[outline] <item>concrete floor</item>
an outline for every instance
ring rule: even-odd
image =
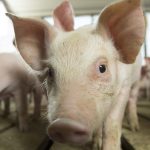
[[[30,128],[28,132],[23,133],[19,131],[17,126],[16,123],[16,113],[14,109],[11,113],[11,115],[7,118],[0,117],[0,150],[37,150],[37,149],[45,137],[46,135],[46,131],[47,123],[45,118],[41,117],[38,122],[33,121],[32,118],[31,113],[30,111],[29,120],[29,124]],[[132,144],[135,149],[136,150],[150,150],[150,101],[141,101],[138,103],[138,107],[140,126],[141,127],[139,132],[131,132],[129,129],[125,128],[123,130],[124,137]],[[45,109],[47,108],[43,107],[42,112],[44,115]]]
[[[150,101],[139,101],[138,104],[138,111],[140,127],[140,131],[136,132],[133,132],[126,128],[123,129],[123,133],[125,137],[129,142],[135,149],[136,150],[150,150]]]
[[[1,119],[0,122],[2,121],[5,125],[5,128],[9,126],[10,128],[6,130],[5,131],[0,133],[0,150],[36,150],[43,139],[45,136],[46,132],[45,128],[46,129],[45,123],[40,122],[40,121],[38,122],[30,122],[30,130],[27,132],[23,133],[17,130],[19,129],[15,126],[10,127],[10,122],[6,121],[5,121]],[[37,124],[37,123],[38,123],[38,127]]]
[[[33,120],[32,118],[33,108],[33,104],[29,109],[29,117],[28,121],[29,125],[29,131],[25,132],[20,132],[16,123],[17,122],[16,112],[14,108],[14,103],[13,106],[11,104],[11,112],[8,118],[3,118],[1,114],[0,117],[0,150],[36,150],[39,146],[45,137],[46,135],[46,131],[47,123],[46,119],[44,119],[43,114],[45,114],[46,107],[44,106],[41,107],[42,114],[38,121]]]

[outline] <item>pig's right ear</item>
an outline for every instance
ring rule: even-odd
[[[103,32],[104,36],[107,35],[113,40],[114,44],[118,51],[120,55],[120,60],[125,63],[129,64],[134,63],[141,47],[143,43],[145,35],[145,22],[143,12],[141,5],[141,0],[120,0],[122,1],[113,4],[105,8],[100,15],[97,27],[98,31]]]
[[[45,67],[44,61],[43,60],[47,59],[49,46],[50,44],[50,36],[52,36],[51,29],[48,25],[36,20],[24,18],[17,17],[11,14],[7,13],[6,15],[12,20],[14,27],[15,34],[17,47],[21,55],[26,62],[30,65],[32,69],[39,71],[44,69]]]

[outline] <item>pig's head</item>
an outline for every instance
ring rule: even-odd
[[[120,83],[124,81],[128,76],[128,70],[119,66],[122,66],[126,68],[135,62],[137,56],[144,39],[145,27],[144,19],[142,10],[140,6],[140,0],[122,0],[122,1],[111,5],[105,8],[100,15],[96,26],[87,26],[74,30],[73,10],[69,2],[65,1],[55,9],[53,14],[54,20],[54,26],[50,26],[42,22],[29,19],[21,18],[8,14],[8,16],[12,19],[14,26],[16,37],[16,42],[21,55],[28,64],[35,70],[41,71],[48,67],[49,71],[45,77],[45,81],[47,86],[47,92],[49,100],[48,113],[48,119],[50,123],[48,129],[48,133],[51,138],[59,142],[71,144],[71,145],[82,146],[92,141],[93,137],[100,131],[100,127],[102,127],[105,117],[110,109],[116,94],[117,89]]]

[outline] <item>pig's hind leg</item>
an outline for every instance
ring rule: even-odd
[[[16,102],[16,106],[18,114],[19,126],[20,131],[26,131],[28,130],[27,115],[27,93],[24,91],[20,89],[21,90],[17,90],[14,95],[15,100]]]
[[[138,131],[140,127],[139,128],[139,124],[137,112],[137,103],[139,91],[139,82],[136,82],[132,87],[130,93],[130,95],[127,107],[127,116],[128,122],[130,126],[130,129],[133,131]]]
[[[10,99],[12,98],[8,97],[3,100],[4,102],[4,108],[3,117],[7,117],[9,115],[10,111]]]

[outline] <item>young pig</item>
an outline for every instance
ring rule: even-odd
[[[4,97],[0,97],[0,106],[2,110],[2,105],[1,107],[3,101],[4,105],[4,110],[2,115],[3,117],[7,117],[9,115],[10,111],[10,98],[12,98],[12,95],[11,94],[5,95],[5,97],[3,96]]]
[[[149,99],[150,101],[150,58],[145,58],[146,65],[142,67],[141,74],[140,87],[141,91],[144,91],[145,95],[144,95],[148,101]],[[143,99],[143,94],[142,97],[139,98]]]
[[[49,67],[49,72],[46,77],[47,89],[47,94],[49,99],[48,114],[49,125],[48,130],[49,136],[55,141],[52,150],[108,150],[120,150],[120,141],[122,121],[125,109],[129,99],[130,91],[131,87],[137,80],[140,67],[140,57],[139,50],[144,40],[145,28],[143,13],[142,9],[140,5],[140,0],[123,0],[107,7],[101,12],[96,26],[87,26],[74,30],[73,11],[69,1],[65,1],[55,9],[53,14],[54,20],[54,26],[50,26],[43,22],[31,19],[17,17],[10,14],[7,14],[13,21],[18,49],[25,60],[34,70],[41,71]]]
[[[34,102],[35,100],[34,115],[35,117],[39,117],[40,113],[40,104],[42,96],[42,91],[38,78],[31,72],[29,72],[29,70],[27,66],[20,56],[18,55],[20,54],[10,53],[1,53],[0,56],[0,71],[1,69],[0,78],[0,99],[4,100],[5,107],[4,114],[5,115],[7,115],[9,112],[9,99],[11,98],[15,100],[18,114],[19,122],[19,128],[21,131],[25,131],[28,129],[27,118],[27,94],[31,91],[35,92],[34,93]]]

